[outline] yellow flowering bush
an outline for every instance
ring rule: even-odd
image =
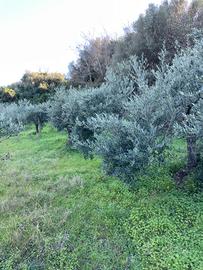
[[[13,98],[14,96],[15,98],[16,94],[15,90],[14,90],[10,88],[6,87],[7,88],[4,88],[3,92]]]

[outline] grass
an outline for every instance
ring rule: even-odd
[[[195,182],[191,179],[183,190],[177,190],[171,176],[171,172],[183,164],[185,147],[181,142],[176,142],[171,151],[172,156],[166,167],[165,165],[149,168],[145,174],[138,177],[135,187],[132,189],[117,179],[106,176],[100,171],[100,159],[86,160],[77,152],[66,148],[66,134],[56,132],[53,128],[46,126],[43,131],[41,137],[37,137],[33,134],[33,130],[29,129],[16,137],[11,138],[0,144],[0,269],[6,270],[15,269],[51,269],[118,270],[132,269],[161,270],[198,270],[203,269],[202,253],[203,252],[202,237],[203,230],[202,213],[203,205],[201,193],[197,188]]]

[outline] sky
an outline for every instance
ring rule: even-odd
[[[3,86],[20,80],[25,71],[42,71],[68,73],[68,64],[77,58],[76,46],[84,41],[84,36],[88,36],[95,37],[107,34],[117,38],[122,35],[124,27],[129,25],[138,18],[139,14],[144,13],[150,3],[160,4],[162,0],[0,0],[0,85]]]

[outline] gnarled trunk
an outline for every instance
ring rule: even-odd
[[[39,127],[38,123],[35,124],[36,134],[40,133],[39,132]]]
[[[177,184],[179,185],[183,183],[185,177],[196,167],[197,167],[198,163],[198,156],[199,158],[197,147],[197,137],[194,133],[193,135],[189,135],[186,139],[187,145],[187,164],[185,168],[183,169],[182,169],[175,174],[175,179]]]
[[[196,167],[198,163],[198,159],[197,144],[197,139],[196,135],[190,135],[192,136],[188,136],[186,140],[187,142],[187,156],[188,154],[187,166],[188,170],[190,170]]]
[[[36,122],[35,123],[36,134],[39,135],[41,132],[41,124],[39,120]]]
[[[71,128],[67,128],[67,129],[68,136],[67,145],[71,147],[73,144],[72,140],[71,139],[71,132],[72,132]]]

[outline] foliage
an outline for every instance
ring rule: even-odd
[[[19,133],[23,128],[24,125],[26,121],[26,116],[28,103],[26,101],[22,101],[18,103],[20,104],[13,103],[11,104],[0,104],[0,137],[3,136],[8,136]]]
[[[4,104],[0,104],[0,136],[8,136],[17,134],[28,124],[34,124],[36,128],[36,133],[40,133],[41,130],[44,125],[48,120],[48,116],[47,111],[48,104],[47,103],[43,103],[34,105],[29,102],[29,101],[24,100],[22,101],[17,102],[19,103]]]
[[[37,72],[26,72],[23,76],[20,82],[16,84],[16,92],[18,96],[19,99],[24,99],[29,100],[32,104],[45,102],[55,93],[55,89],[60,86],[68,84],[67,83],[63,74],[59,73]]]
[[[128,182],[134,180],[135,172],[146,167],[146,166],[150,161],[150,159],[154,150],[154,143],[156,130],[152,127],[148,130],[141,127],[137,124],[124,119],[120,119],[115,116],[107,116],[99,116],[90,120],[89,123],[93,128],[95,132],[95,139],[94,143],[90,145],[93,149],[93,152],[97,154],[102,157],[103,163],[103,168],[107,174],[118,176]]]
[[[129,175],[133,175],[137,170],[142,168],[157,157],[161,160],[164,154],[164,151],[174,136],[184,136],[188,141],[191,135],[196,137],[195,142],[188,142],[188,166],[194,167],[197,164],[192,164],[198,155],[195,144],[197,140],[201,140],[202,124],[202,100],[201,85],[199,81],[199,77],[202,72],[203,42],[201,40],[196,43],[195,48],[182,51],[174,58],[172,65],[168,65],[165,60],[165,51],[160,56],[161,67],[153,72],[156,79],[155,83],[149,86],[145,70],[142,70],[137,63],[136,59],[132,59],[128,64],[137,68],[137,73],[133,80],[137,87],[136,90],[137,95],[131,97],[130,101],[124,98],[121,108],[125,108],[121,115],[113,115],[113,112],[103,110],[101,113],[99,109],[96,117],[93,115],[86,121],[94,133],[94,139],[86,142],[93,150],[103,158],[104,166],[108,173],[119,176],[126,176],[129,180]],[[109,84],[108,103],[111,99],[111,84]],[[122,101],[122,98],[115,95],[117,100]],[[127,89],[120,87],[124,91]],[[81,143],[80,137],[78,140]]]
[[[125,35],[117,41],[115,48],[115,52],[113,56],[113,62],[119,62],[130,57],[130,56],[135,55],[146,58],[151,68],[155,68],[158,63],[159,65],[159,59],[158,55],[161,51],[164,43],[167,50],[167,61],[171,62],[177,51],[177,42],[179,48],[186,48],[189,44],[192,45],[193,43],[191,38],[188,37],[193,33],[193,29],[197,29],[202,30],[203,24],[203,8],[202,1],[195,0],[191,2],[189,6],[186,0],[181,0],[175,1],[163,1],[161,5],[157,6],[153,4],[150,4],[144,15],[140,15],[138,19],[129,27],[125,29]]]
[[[15,90],[9,87],[0,87],[0,101],[1,103],[12,102],[16,100],[16,94]]]
[[[82,86],[86,86],[95,87],[101,84],[104,80],[107,68],[110,65],[112,56],[114,51],[114,41],[110,37],[106,36],[106,37],[97,38],[93,39],[86,38],[85,43],[77,48],[79,56],[76,62],[72,62],[69,66],[69,71],[70,83],[75,87]]]
[[[94,153],[99,154],[103,159],[103,166],[106,172],[120,177],[125,175],[129,181],[134,174],[136,170],[142,168],[149,160],[150,155],[154,150],[152,146],[156,141],[156,128],[148,121],[144,121],[148,127],[142,128],[141,123],[133,122],[129,119],[130,113],[130,108],[133,107],[138,113],[136,117],[139,118],[139,109],[147,111],[147,107],[140,103],[140,98],[134,99],[139,104],[133,106],[129,102],[134,96],[147,95],[149,86],[148,78],[148,74],[145,61],[140,61],[135,57],[130,58],[132,59],[119,64],[114,68],[108,70],[106,78],[106,83],[99,88],[92,91],[90,96],[83,100],[80,107],[81,111],[77,111],[77,120],[73,130],[74,146],[86,155]],[[137,157],[138,153],[141,156]]]
[[[134,78],[138,74],[143,78],[147,78],[148,72],[145,71],[145,67],[146,63],[143,61],[136,61],[136,59],[131,59],[130,61],[118,64],[113,68],[109,68],[106,77],[106,82],[102,84],[99,88],[85,89],[81,90],[71,89],[68,92],[64,89],[59,89],[51,102],[49,113],[51,121],[58,130],[66,129],[69,135],[69,140],[73,143],[76,148],[83,152],[86,157],[91,153],[91,149],[88,144],[93,139],[94,129],[89,124],[88,119],[106,113],[116,115],[120,117],[124,115],[126,110],[124,104],[131,97],[136,94],[138,94],[138,90],[145,86],[143,85],[138,88],[138,84],[142,82],[138,79],[136,84]]]
[[[59,88],[54,96],[51,100],[49,108],[48,107],[49,118],[52,124],[59,130],[66,130],[70,135],[71,133],[77,117],[78,111],[80,108],[81,101],[86,92],[84,91],[86,90],[80,91],[79,91],[75,89],[71,89],[67,91],[65,88]]]
[[[189,3],[185,0],[165,0],[158,6],[154,4],[150,4],[144,15],[142,13],[137,20],[132,23],[130,27],[124,27],[124,35],[116,40],[114,40],[107,36],[103,37],[91,38],[85,37],[85,41],[83,45],[78,45],[78,57],[77,61],[73,62],[69,65],[69,76],[71,84],[75,87],[81,86],[84,87],[96,87],[102,84],[105,79],[105,73],[109,66],[113,66],[117,63],[128,59],[132,56],[137,55],[140,60],[143,56],[149,63],[149,68],[155,68],[159,63],[159,58],[158,56],[164,45],[167,50],[167,61],[170,63],[179,49],[183,49],[189,46],[193,46],[194,42],[192,35],[194,31],[199,30],[200,35],[202,36],[203,21],[203,5],[201,0],[194,0]]]

